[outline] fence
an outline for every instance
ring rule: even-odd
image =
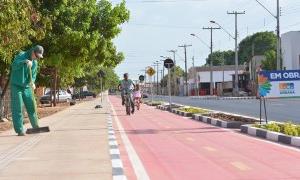
[[[2,115],[2,118],[11,119],[10,116],[11,118],[11,104],[10,93],[10,89],[8,89],[5,96],[4,97],[3,102],[0,102],[0,119]]]

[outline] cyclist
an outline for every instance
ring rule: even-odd
[[[129,93],[130,93],[131,103],[132,110],[131,113],[133,114],[135,109],[134,104],[134,102],[132,96],[132,92],[135,87],[135,85],[131,79],[129,79],[129,77],[128,73],[125,73],[124,75],[124,79],[120,82],[119,87],[118,87],[121,92],[122,101],[122,105],[126,104],[125,103],[125,96],[126,92]]]

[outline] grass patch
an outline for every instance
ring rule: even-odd
[[[188,107],[183,107],[178,109],[179,111],[183,111],[188,113],[197,114],[204,114],[208,113],[208,111],[200,108]]]
[[[300,136],[300,125],[294,124],[290,123],[292,122],[283,123],[279,123],[273,122],[271,123],[262,125],[258,124],[255,124],[254,127],[259,128],[265,129],[270,131],[282,133],[291,136]]]
[[[156,106],[161,105],[165,102],[159,101],[147,101],[147,104],[152,106]]]

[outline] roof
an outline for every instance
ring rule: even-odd
[[[214,71],[234,71],[235,69],[235,65],[226,65],[224,66],[213,66],[212,69]],[[196,72],[205,72],[210,71],[210,67],[209,66],[205,66],[199,67],[200,66],[196,67],[195,66]],[[244,70],[245,68],[245,66],[243,65],[239,65],[238,68],[238,70]],[[189,72],[193,71],[193,68],[191,68],[190,67]]]

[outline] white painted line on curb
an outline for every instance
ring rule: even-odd
[[[120,155],[120,153],[119,149],[110,149],[110,153],[111,155],[115,154],[116,155]]]
[[[275,132],[267,132],[266,138],[269,140],[274,141],[278,141],[278,139],[279,133]]]
[[[250,127],[248,127],[248,134],[253,135],[251,136],[256,136],[256,128]]]
[[[207,123],[207,117],[202,117],[202,121],[206,123]]]
[[[299,147],[300,145],[300,138],[298,137],[292,137],[291,142],[292,145],[297,146]]]
[[[115,168],[123,168],[123,165],[121,159],[113,159],[111,160],[112,162],[112,167]]]
[[[126,176],[122,175],[118,176],[114,176],[113,179],[114,180],[126,180],[127,179]]]
[[[117,146],[118,145],[117,141],[109,141],[109,145],[112,146]]]
[[[120,132],[121,137],[123,142],[129,158],[132,165],[135,173],[138,180],[150,180],[150,179],[139,157],[131,143],[127,136],[121,123],[116,114],[115,110],[110,101],[109,102],[112,108],[113,114],[115,118],[116,123]]]

